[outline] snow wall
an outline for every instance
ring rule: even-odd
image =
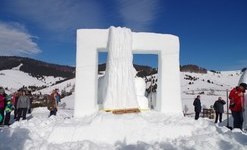
[[[181,95],[180,82],[179,59],[179,40],[177,36],[166,34],[161,34],[141,32],[132,32],[132,53],[141,54],[158,54],[158,79],[157,100],[155,110],[163,113],[170,114],[175,114],[182,115],[182,108]],[[79,118],[99,111],[99,107],[97,97],[98,93],[98,52],[108,51],[106,50],[110,40],[109,37],[109,29],[78,29],[77,32],[77,43],[76,66],[76,75],[75,98],[75,105],[74,116]]]

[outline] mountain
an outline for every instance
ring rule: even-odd
[[[38,78],[42,78],[44,76],[50,76],[68,78],[74,78],[75,76],[75,67],[61,65],[53,64],[29,58],[24,57],[10,56],[0,56],[0,70],[8,70],[18,66],[21,65],[19,69],[24,72],[29,74],[34,77]]]
[[[25,57],[9,56],[0,56],[0,71],[2,70],[6,70],[11,69],[20,65],[21,65],[19,69],[19,70],[29,74],[34,77],[38,78],[42,78],[43,76],[47,76],[62,77],[68,79],[74,78],[75,76],[75,67],[68,66],[49,63]],[[152,75],[157,73],[158,69],[157,68],[153,68],[149,66],[134,64],[134,67],[137,71],[137,76],[142,77]],[[188,64],[190,65],[186,65],[180,66],[180,71],[183,72],[206,73],[207,73],[207,69],[197,66],[198,65]],[[99,64],[98,67],[98,72],[105,71],[106,67],[106,66],[105,62],[104,64]]]
[[[183,72],[188,72],[201,73],[205,73],[203,74],[207,73],[207,69],[199,67],[199,66],[191,64],[186,65],[180,66],[180,71]]]
[[[155,68],[153,68],[149,66],[140,65],[134,64],[134,68],[135,68],[137,72],[137,76],[141,77],[148,76],[154,74],[155,74],[159,71]],[[106,65],[104,62],[103,64],[99,64],[98,69],[99,72],[104,71],[105,71],[106,67]]]

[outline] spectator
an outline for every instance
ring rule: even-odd
[[[57,95],[55,90],[52,90],[54,91],[50,94],[52,95],[48,95],[48,101],[47,105],[49,112],[50,110],[50,115],[48,116],[56,115],[57,109],[57,104],[56,95]]]
[[[10,124],[9,125],[10,117],[12,110],[14,110],[14,106],[12,104],[12,97],[11,96],[7,96],[6,99],[7,102],[6,103],[5,110],[4,110],[6,114],[5,116],[4,125],[5,125],[9,126]]]
[[[17,121],[19,121],[21,116],[22,116],[22,119],[25,120],[26,118],[27,111],[30,107],[30,100],[28,96],[27,96],[25,91],[22,91],[22,95],[18,98],[17,107],[15,107],[19,110],[18,111]]]
[[[195,98],[194,102],[193,102],[195,114],[195,120],[198,120],[199,118],[199,117],[201,110],[201,106],[200,95],[198,95],[197,98]]]
[[[222,113],[224,113],[224,105],[227,103],[220,97],[219,96],[218,100],[216,100],[213,106],[215,111],[216,116],[215,121],[216,124],[218,122],[218,118],[220,123],[222,122]]]
[[[247,84],[245,83],[241,83],[240,85],[236,87],[231,90],[229,95],[230,103],[229,107],[232,113],[233,119],[233,124],[234,128],[238,128],[242,130],[243,123],[243,119],[244,103],[244,95],[245,91],[247,88]]]
[[[59,94],[59,90],[57,89],[55,89],[55,98],[57,102],[57,105],[60,101],[61,103],[61,95]]]

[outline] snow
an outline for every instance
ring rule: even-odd
[[[64,90],[64,91],[69,92],[74,88],[75,84],[75,79],[71,79],[67,80],[58,84],[53,85],[48,87],[41,90],[39,90],[33,93],[40,94],[38,93],[47,94],[51,94],[52,90],[57,89],[59,90],[57,91],[61,91],[60,92]]]
[[[191,149],[206,150],[210,149],[219,150],[223,149],[225,150],[232,149],[243,150],[247,149],[247,134],[235,129],[232,131],[220,124],[214,124],[212,120],[201,118],[197,121],[190,117],[175,116],[171,116],[155,111],[150,111],[134,114],[115,115],[101,111],[91,115],[78,119],[73,117],[73,109],[71,109],[74,99],[74,95],[63,99],[61,103],[66,103],[65,107],[59,107],[57,116],[48,117],[49,113],[46,108],[37,108],[33,110],[28,120],[23,120],[19,122],[15,122],[8,128],[1,128],[0,137],[1,141],[0,145],[0,149],[21,149],[25,150],[30,149],[62,149],[60,150],[69,149],[133,149]]]
[[[20,71],[19,68],[20,68],[22,64],[20,64],[20,65],[9,70],[1,70],[0,73],[0,86],[4,87],[8,87],[8,90],[5,91],[8,93],[12,93],[16,91],[24,86],[28,87],[29,86],[40,86],[38,87],[45,86],[50,86],[58,81],[65,79],[61,77],[46,76],[45,75],[43,79],[38,79],[32,76],[27,73]]]
[[[209,71],[205,74],[197,73],[181,72],[180,78],[181,82],[181,87],[182,91],[181,96],[182,94],[183,111],[186,107],[187,110],[188,108],[187,113],[193,113],[194,111],[193,105],[191,105],[196,97],[196,96],[200,94],[201,96],[201,100],[202,106],[206,108],[210,108],[218,98],[218,97],[222,97],[226,102],[227,98],[227,90],[229,91],[233,88],[238,85],[238,83],[241,73],[241,71],[223,71],[219,73],[221,74],[210,72],[212,71]],[[184,79],[189,76],[188,75],[195,78],[197,80],[188,80]],[[225,109],[223,110],[226,110],[226,105],[224,105]],[[188,84],[191,82],[193,84]]]
[[[126,149],[143,149],[141,150],[160,149],[179,150],[185,149],[206,150],[210,149],[219,150],[247,150],[247,134],[237,129],[230,130],[226,127],[226,120],[224,116],[223,123],[215,124],[214,121],[206,118],[200,118],[195,122],[193,115],[184,117],[177,115],[170,115],[154,111],[145,111],[140,113],[134,114],[115,115],[101,111],[84,117],[79,119],[73,116],[74,112],[75,93],[62,99],[59,108],[57,116],[53,116],[48,119],[49,111],[45,108],[35,108],[29,116],[27,120],[22,120],[19,122],[15,122],[9,127],[4,127],[0,128],[0,149],[5,149],[12,150],[16,149],[25,150],[33,149],[48,150],[80,149],[84,150],[91,149],[97,150]],[[213,95],[208,95],[206,90],[212,88],[215,90],[220,90],[229,89],[237,84],[241,75],[239,70],[231,72],[221,72],[220,78],[219,76],[210,72],[207,74],[181,73],[181,81],[183,84],[183,103],[189,101],[188,107],[192,106],[193,101],[198,92],[205,91],[205,94],[201,94],[202,105],[210,106],[219,95],[225,96],[225,91],[220,91]],[[188,84],[189,81],[182,78],[186,74],[200,78],[192,84]],[[61,83],[60,86],[66,86],[69,82],[74,83],[74,79],[64,84]],[[215,84],[207,83],[208,79],[213,80]],[[191,90],[195,90],[193,95],[187,95]],[[142,93],[143,89],[139,87],[137,93]],[[136,83],[136,86],[142,86],[142,83]],[[225,83],[223,87],[216,84]],[[188,111],[192,113],[193,109]],[[202,79],[207,81],[201,82]]]

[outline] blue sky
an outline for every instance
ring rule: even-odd
[[[247,66],[247,0],[155,0],[0,0],[0,55],[9,55],[30,57],[49,62],[75,66],[76,44],[76,29],[85,28],[91,29],[96,28],[105,29],[111,26],[119,26],[131,28],[133,32],[151,32],[177,35],[180,39],[180,61],[181,65],[190,64],[195,64],[208,69],[219,70],[233,70],[240,69]],[[152,55],[150,56],[135,56],[134,63],[143,64],[157,65],[157,57]],[[100,61],[106,56],[102,55]]]

